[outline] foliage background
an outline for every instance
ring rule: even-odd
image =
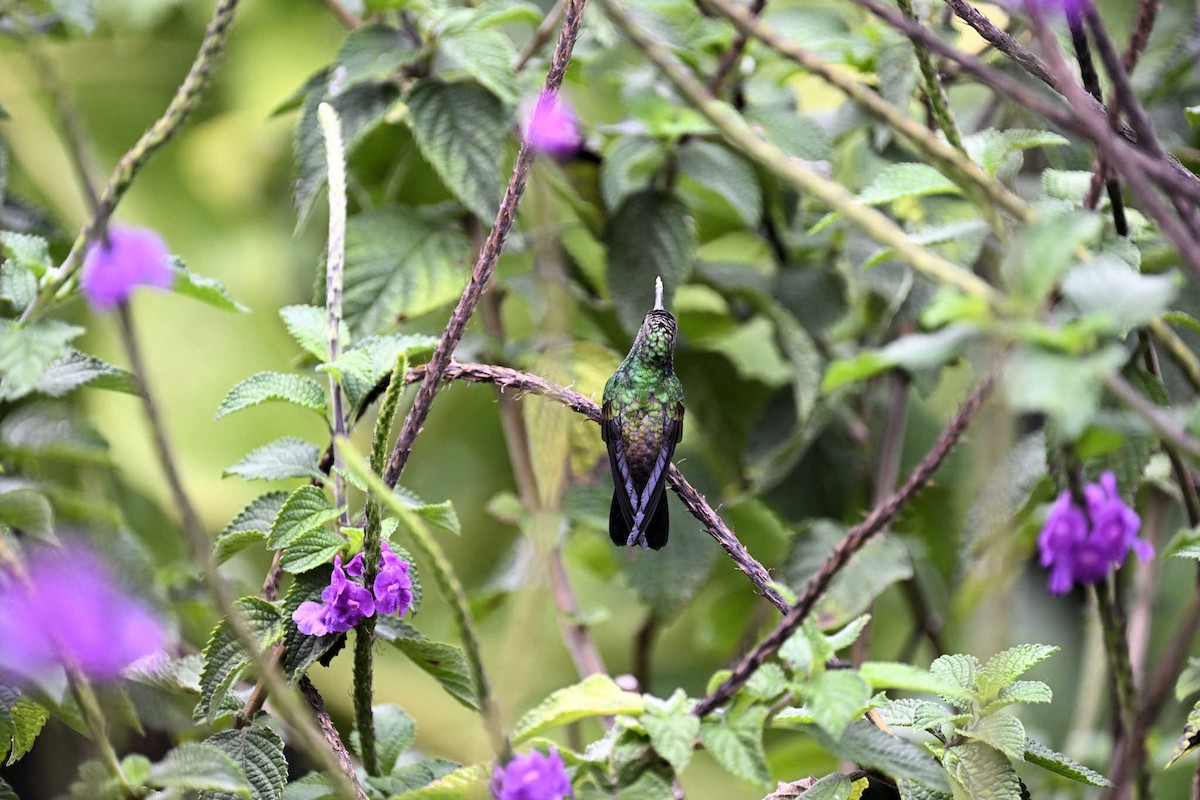
[[[148,166],[120,208],[118,221],[155,227],[194,271],[220,279],[253,313],[230,316],[167,294],[143,293],[134,304],[151,374],[189,486],[210,530],[220,530],[260,489],[220,475],[255,445],[289,434],[323,442],[327,433],[315,417],[279,404],[216,423],[212,414],[229,386],[257,370],[294,370],[297,350],[275,314],[283,305],[310,302],[323,250],[323,210],[297,233],[292,197],[294,113],[269,114],[335,55],[347,33],[318,2],[259,0],[242,8],[213,87],[190,125]],[[1026,517],[1020,530],[989,531],[972,508],[1030,476],[1013,469],[1003,478],[1020,423],[998,403],[991,403],[928,491],[896,523],[953,650],[985,656],[1021,640],[1057,643],[1065,651],[1038,671],[1056,692],[1053,706],[1026,708],[1021,717],[1040,738],[1084,760],[1099,756],[1107,699],[1098,644],[1084,629],[1082,595],[1055,601],[1044,592],[1044,575],[1030,559],[1037,522]],[[794,472],[764,499],[738,491],[738,469],[767,388],[787,379],[789,364],[742,338],[713,349],[696,343],[730,324],[719,315],[680,316],[685,333],[677,361],[695,413],[679,451],[685,470],[763,564],[779,565],[806,521],[820,516],[853,523],[868,505],[873,447],[854,442],[843,425],[825,432]],[[189,64],[209,13],[208,3],[104,0],[95,35],[47,42],[46,50],[81,109],[101,166],[111,165],[162,110]],[[453,500],[465,533],[444,543],[469,589],[479,597],[513,552],[521,533],[485,510],[497,492],[515,492],[492,390],[453,385],[442,392],[405,474],[405,483],[424,498]],[[763,604],[677,504],[671,552],[714,563],[692,602],[662,623],[654,649],[652,690],[664,697],[679,685],[695,696],[737,649],[750,620],[762,621]],[[0,39],[0,101],[11,116],[0,123],[11,157],[11,189],[39,203],[66,230],[76,230],[87,214],[60,143],[52,109],[22,46]],[[559,635],[547,589],[535,568],[520,589],[481,621],[485,652],[505,719],[512,720],[538,699],[577,678]],[[132,521],[168,585],[181,586],[187,557],[159,515],[170,504],[134,397],[92,391],[81,398],[132,494],[151,500]],[[631,554],[613,551],[598,528],[574,531],[566,548],[573,581],[587,613],[601,615],[592,630],[613,673],[630,670],[632,643],[648,612],[617,563]],[[401,704],[419,722],[418,746],[434,754],[473,764],[490,756],[477,720],[392,652],[377,663],[377,702]],[[522,348],[565,327],[574,338],[605,344],[610,369],[629,339],[572,300],[567,319],[542,325],[537,309],[543,298],[517,279],[528,263],[517,254],[501,262],[516,297],[504,307],[511,338]],[[860,188],[881,163],[862,143],[868,125],[841,109],[841,98],[809,77],[786,81],[805,111],[830,130],[862,129],[838,140],[832,161],[837,179]],[[922,378],[907,412],[901,475],[921,457],[971,381],[972,367],[962,364]],[[620,69],[600,62],[571,72],[566,93],[577,105],[594,143],[604,140],[597,127],[621,120]],[[820,290],[826,239],[779,281],[787,305],[813,333],[831,328],[836,316]],[[773,777],[791,779],[835,767],[810,739],[768,730],[767,751]],[[895,585],[876,603],[871,654],[893,659],[910,633],[911,615]],[[66,787],[63,753],[82,744],[60,729],[61,747],[38,746],[20,768],[45,797]],[[760,797],[762,792],[726,775],[701,752],[683,782],[693,797]],[[1195,10],[1181,0],[1166,3],[1143,75],[1180,45]],[[1172,619],[1194,588],[1194,566],[1173,559],[1164,569],[1154,621]],[[1156,91],[1151,110],[1189,144],[1192,138],[1177,118],[1195,79],[1183,74]],[[339,722],[350,719],[349,658],[312,674]],[[853,403],[876,442],[891,389],[882,378]],[[121,364],[113,320],[93,317],[80,348]],[[798,32],[836,2],[776,1],[771,9]],[[1091,151],[1076,147],[1040,151],[1027,162],[1087,168]],[[201,644],[212,622],[209,609],[184,602],[183,638]],[[554,202],[544,168],[534,171],[525,222]],[[227,572],[252,587],[270,562],[263,554],[234,560]],[[1132,4],[1112,0],[1099,4],[1117,39],[1126,37]],[[419,619],[430,638],[452,638],[438,603],[429,603]],[[951,95],[961,120],[970,120],[987,98],[969,88]],[[965,561],[958,559],[982,532],[1012,537]],[[447,312],[444,307],[410,322],[408,328],[437,335]],[[1159,797],[1182,796],[1188,772],[1180,768],[1162,780]],[[1151,761],[1163,764],[1175,742],[1171,735],[1151,740]],[[607,373],[598,367],[575,383],[595,397]],[[1157,730],[1178,731],[1186,710],[1173,705]],[[886,342],[892,329],[884,322],[862,330],[864,341]],[[480,352],[490,346],[474,322],[464,352]],[[728,223],[719,212],[701,220],[701,237]],[[1011,125],[1037,123],[1006,106],[1001,118]],[[1172,509],[1159,527],[1169,535],[1184,524]],[[865,47],[881,31],[859,15]],[[582,485],[606,486],[606,473],[594,472]],[[596,428],[576,417],[571,422],[599,441]],[[1152,660],[1166,626],[1155,625]],[[1032,499],[1052,496],[1043,480]],[[747,362],[763,380],[746,380]],[[917,664],[933,657],[922,644]]]

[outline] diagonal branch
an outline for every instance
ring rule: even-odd
[[[522,142],[511,177],[490,232],[480,252],[469,281],[428,363],[426,373],[413,404],[406,417],[383,475],[384,482],[390,488],[395,486],[411,452],[415,439],[426,419],[443,375],[491,277],[515,218],[518,205],[523,195],[534,154],[527,142]],[[544,85],[544,94],[556,94],[562,83],[581,24],[585,0],[567,0],[561,29]]]

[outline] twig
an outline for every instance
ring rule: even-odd
[[[522,142],[512,174],[490,232],[480,252],[469,281],[452,314],[427,366],[427,371],[411,408],[405,419],[383,477],[385,483],[390,489],[396,485],[416,438],[427,416],[443,375],[490,278],[515,218],[518,205],[524,192],[533,154],[527,142]],[[544,94],[556,94],[561,85],[580,27],[586,0],[566,0],[564,19],[544,85]]]
[[[1194,458],[1200,458],[1200,442],[1192,437],[1183,429],[1164,415],[1160,409],[1154,405],[1122,377],[1114,373],[1107,373],[1103,379],[1104,385],[1115,397],[1135,411],[1154,427],[1165,439]]]
[[[1149,325],[1149,330],[1154,339],[1165,348],[1166,352],[1173,360],[1194,391],[1200,391],[1200,360],[1196,355],[1173,329],[1160,319],[1153,319]]]
[[[1041,61],[1036,55],[1005,31],[997,27],[983,14],[965,0],[945,0],[947,6],[951,8],[958,17],[988,42],[1011,59],[1036,78],[1052,88],[1056,88],[1054,82]]]
[[[24,311],[21,320],[25,322],[32,320],[40,311],[75,274],[82,262],[82,256],[88,245],[105,227],[107,221],[136,176],[152,155],[178,131],[202,98],[218,60],[237,7],[239,0],[219,0],[207,28],[198,53],[189,71],[161,117],[151,126],[117,164],[100,199],[98,209],[82,227],[64,261],[52,274],[44,287]]]
[[[349,11],[337,0],[321,0],[327,8],[338,20],[345,27],[352,30],[361,25],[361,20],[355,15]]]
[[[719,96],[725,83],[733,73],[742,57],[751,35],[744,30],[739,29],[737,34],[730,46],[721,56],[717,68],[707,84],[708,92],[714,96]],[[753,0],[748,11],[749,16],[756,18],[760,16],[766,5],[766,0]]]
[[[703,4],[727,18],[739,32],[757,39],[841,91],[856,104],[892,129],[921,154],[928,157],[941,167],[970,194],[984,196],[1018,220],[1031,221],[1034,213],[1025,202],[959,150],[941,140],[930,130],[914,120],[904,111],[886,100],[877,92],[841,70],[836,69],[748,13],[746,9],[728,0],[702,0]],[[981,205],[992,208],[986,199]]]
[[[1086,34],[1081,17],[1071,12],[1068,16],[1068,24],[1076,59],[1080,69],[1080,76],[1084,87],[1090,95],[1098,101],[1102,100],[1101,88],[1092,58]],[[1128,228],[1120,185],[1103,159],[1097,157],[1094,172],[1094,180],[1101,182],[1105,185],[1110,200],[1111,212],[1116,232],[1121,236],[1128,236]],[[1120,109],[1110,106],[1108,112],[1111,124],[1115,126]],[[1083,204],[1085,208],[1094,208],[1096,204],[1089,187],[1089,193]]]
[[[957,149],[965,153],[965,148],[962,141],[958,126],[951,111],[948,98],[937,69],[928,50],[923,44],[913,41],[912,45],[924,83],[924,88],[933,116],[949,143]],[[920,25],[911,0],[897,0],[897,4],[902,13],[913,23]]]
[[[324,705],[322,697],[306,674],[299,679],[298,686],[313,711],[322,735],[334,754],[340,770],[351,777],[354,787],[355,800],[369,800],[368,796],[357,778],[353,761]]]
[[[779,610],[786,612],[791,607],[774,587],[774,583],[764,567],[754,559],[701,495],[693,488],[675,467],[671,466],[668,471],[668,482],[692,514],[704,525],[707,531],[722,547],[738,567],[765,597]],[[453,363],[442,373],[446,381],[461,380],[474,383],[491,383],[517,391],[549,397],[598,424],[600,417],[600,407],[589,398],[577,392],[550,382],[538,376],[495,365]],[[411,368],[405,382],[410,383],[422,380],[428,371],[428,365]]]
[[[565,0],[556,0],[556,2],[536,29],[530,40],[515,60],[513,66],[514,71],[521,72],[541,47],[549,41],[560,22],[564,12]]]
[[[625,35],[655,63],[658,68],[690,103],[716,126],[726,140],[752,158],[818,201],[842,214],[876,242],[892,249],[916,269],[937,283],[956,287],[968,295],[982,299],[995,308],[1003,310],[1009,305],[1005,297],[975,274],[914,243],[893,221],[873,207],[862,204],[844,187],[816,173],[753,131],[739,114],[727,105],[717,102],[687,67],[668,50],[638,27],[618,0],[601,0],[609,17]]]
[[[85,194],[89,213],[96,214],[100,208],[100,201],[95,188],[97,183],[95,165],[79,115],[77,106],[71,101],[57,69],[51,59],[47,57],[38,44],[30,43],[27,52],[53,101],[61,121],[68,145],[67,149],[80,186]]]
[[[954,417],[940,435],[933,446],[902,487],[874,509],[864,522],[852,529],[842,540],[809,582],[795,605],[756,648],[740,661],[726,680],[697,704],[692,713],[702,717],[722,706],[790,636],[804,621],[835,576],[864,545],[887,526],[895,516],[926,484],[953,448],[994,385],[998,370],[994,368],[969,394]]]

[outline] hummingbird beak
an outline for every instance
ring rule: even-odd
[[[653,308],[655,310],[664,310],[663,299],[663,285],[661,277],[656,277],[655,288],[655,300]]]

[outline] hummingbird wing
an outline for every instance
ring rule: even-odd
[[[682,435],[683,411],[679,403],[664,422],[660,444],[651,461],[643,457],[633,461],[626,452],[619,411],[607,402],[602,409],[602,438],[606,442],[614,485],[614,494],[610,512],[610,538],[619,546],[639,544],[659,549],[666,544],[669,525],[666,502],[662,502],[667,472],[675,447]]]
[[[664,497],[667,480],[666,476],[676,445],[682,436],[683,426],[683,406],[679,403],[665,423],[663,441],[654,467],[643,490],[641,506],[645,521],[639,534],[642,546],[657,550],[662,548],[667,542],[669,531],[668,505]],[[628,545],[635,542],[627,540]],[[634,536],[631,530],[630,539]]]
[[[615,411],[611,402],[605,402],[602,408],[601,421],[602,440],[606,443],[614,486],[613,502],[610,511],[610,537],[616,545],[625,545],[634,515],[634,507],[638,500],[638,492],[634,482],[624,450],[619,413]]]

